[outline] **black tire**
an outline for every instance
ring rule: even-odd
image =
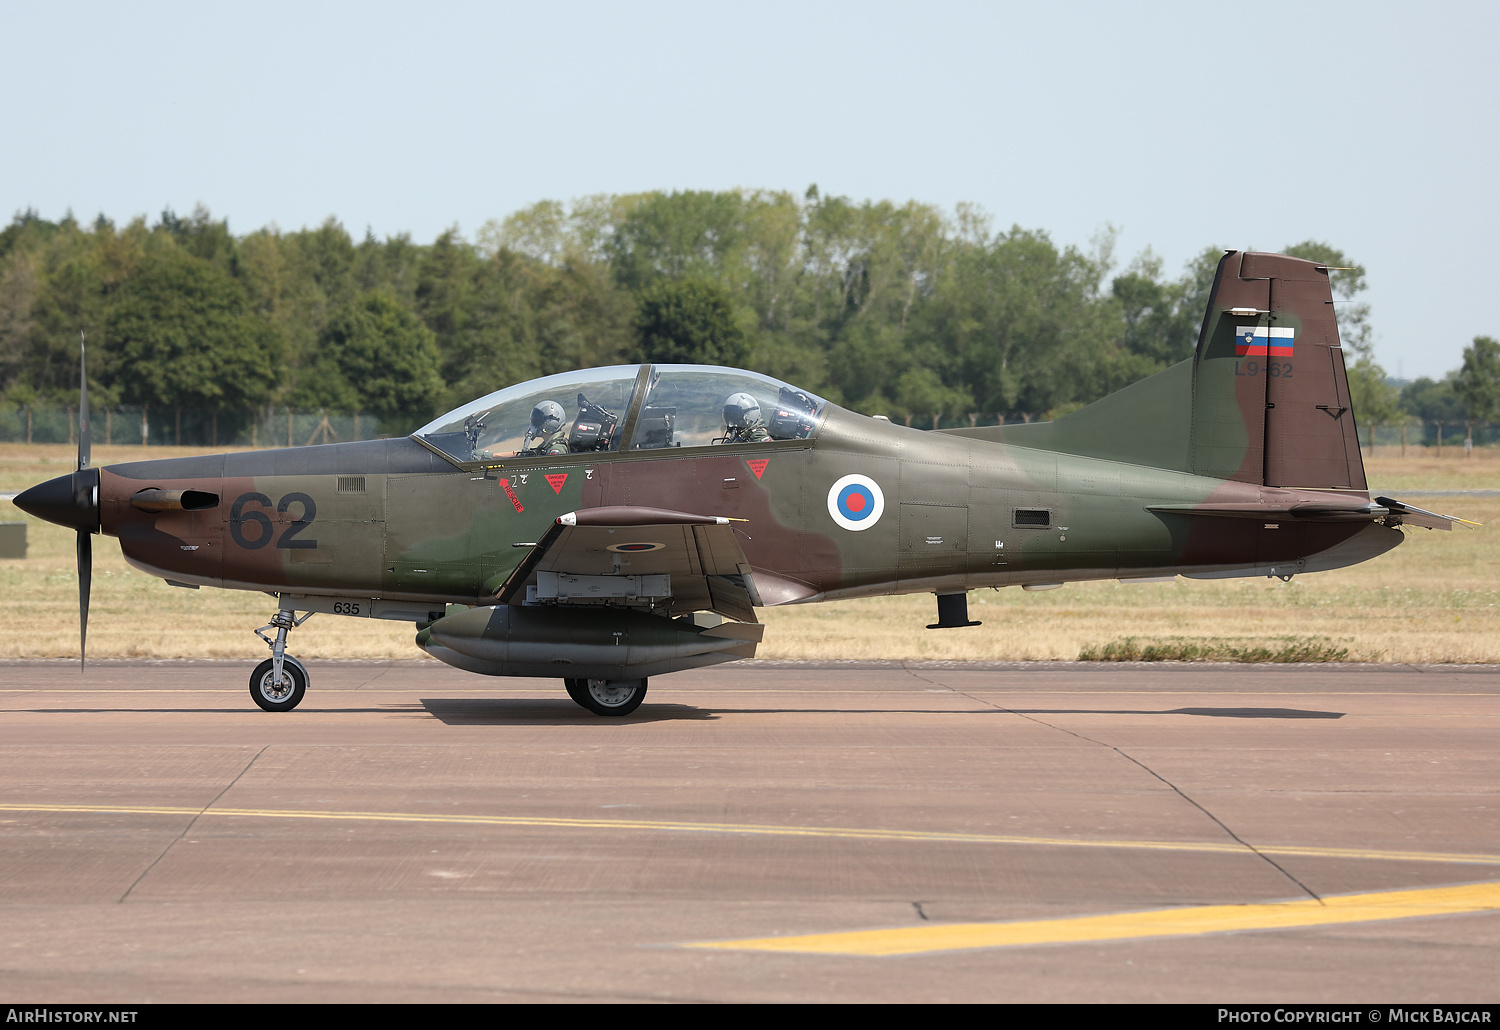
[[[565,679],[564,683],[569,695],[576,703],[597,715],[604,716],[624,716],[633,713],[641,704],[646,694],[648,681],[643,678],[638,680]]]
[[[273,683],[273,659],[267,659],[257,666],[249,681],[250,696],[261,709],[272,712],[285,712],[296,708],[304,697],[308,684],[308,673],[300,662],[288,656],[283,659],[282,684],[278,690]]]

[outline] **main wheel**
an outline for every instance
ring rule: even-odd
[[[287,656],[283,658],[281,683],[274,682],[273,659],[267,659],[257,666],[250,679],[249,688],[252,699],[263,710],[274,712],[290,711],[298,705],[305,695],[309,679],[306,669],[297,659]]]
[[[643,678],[638,680],[565,679],[564,683],[570,697],[581,706],[600,716],[623,716],[632,713],[640,706],[647,692],[647,680]]]

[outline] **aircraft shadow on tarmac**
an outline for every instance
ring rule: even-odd
[[[717,719],[728,715],[755,714],[830,714],[845,715],[872,714],[1111,715],[1183,715],[1203,717],[1254,719],[1340,719],[1346,713],[1282,708],[1237,707],[1233,708],[1191,707],[1163,710],[1125,709],[1022,709],[984,708],[966,712],[951,710],[875,709],[741,708],[708,710],[689,705],[645,703],[632,715],[606,722],[643,722]],[[419,704],[387,707],[386,711],[412,713],[425,712],[450,725],[500,724],[511,725],[573,723],[597,723],[599,719],[565,699],[464,699],[422,699]]]
[[[718,713],[687,705],[675,704],[644,704],[629,716],[603,719],[583,709],[569,699],[424,699],[417,704],[388,706],[385,711],[412,714],[427,713],[450,725],[529,725],[638,723],[664,721],[711,720],[721,717]]]
[[[1340,719],[1347,713],[1281,708],[1264,708],[1242,707],[1233,708],[1189,707],[1167,710],[1123,710],[1119,709],[1099,710],[1071,709],[1042,710],[1028,709],[1010,709],[1017,714],[1131,714],[1154,715],[1185,715],[1225,718],[1262,719]]]
[[[877,708],[858,709],[760,708],[721,708],[710,710],[690,705],[647,703],[627,717],[602,722],[708,721],[731,715],[772,714],[827,714],[844,715],[877,714],[984,715],[1183,715],[1203,717],[1254,719],[1340,719],[1346,713],[1282,708],[1230,708],[1192,707],[1163,710],[1131,709],[1031,709],[987,707],[969,710],[943,709]],[[502,724],[507,725],[548,725],[562,723],[600,723],[599,717],[582,709],[568,699],[423,699],[417,704],[382,705],[377,707],[310,707],[305,711],[325,715],[386,714],[434,716],[448,725]],[[207,714],[246,715],[245,708],[69,708],[16,709],[34,714],[60,715],[139,714]]]

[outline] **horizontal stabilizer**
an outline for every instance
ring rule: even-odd
[[[1298,500],[1257,504],[1249,503],[1192,503],[1151,505],[1148,510],[1159,513],[1203,517],[1250,519],[1269,522],[1286,521],[1329,522],[1381,522],[1387,525],[1407,524],[1431,529],[1452,530],[1454,523],[1476,527],[1481,524],[1460,518],[1432,512],[1386,497],[1378,497],[1371,503],[1358,498],[1319,500]]]
[[[1448,516],[1418,508],[1387,497],[1377,497],[1376,502],[1387,507],[1402,524],[1421,526],[1425,528],[1451,531],[1455,523],[1478,528],[1482,524],[1454,516]]]
[[[1350,501],[1302,501],[1286,504],[1201,503],[1151,505],[1148,510],[1166,513],[1213,517],[1238,518],[1272,521],[1293,520],[1328,522],[1369,522],[1391,515],[1389,508],[1355,499]]]

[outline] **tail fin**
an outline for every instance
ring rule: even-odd
[[[1327,268],[1308,261],[1279,255],[1230,251],[1220,260],[1194,357],[1051,423],[947,431],[951,433],[1255,484],[1284,487],[1367,489],[1337,329]]]
[[[1308,261],[1278,255],[1228,252],[1220,262],[1194,361],[1190,471],[1207,476],[1279,487],[1341,488],[1363,490],[1367,488],[1340,344],[1327,268]]]

